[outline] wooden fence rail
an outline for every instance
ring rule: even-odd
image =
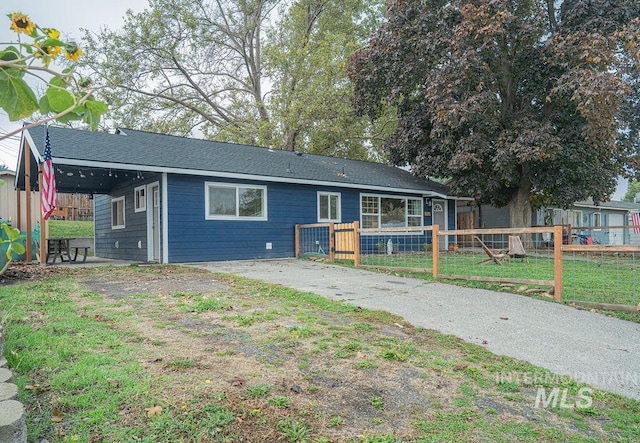
[[[412,227],[376,228],[360,229],[357,221],[353,223],[318,223],[295,226],[295,238],[296,258],[306,254],[301,250],[302,234],[305,230],[326,229],[328,241],[328,259],[333,262],[336,258],[344,260],[353,260],[356,267],[361,266],[361,249],[367,250],[367,246],[361,244],[361,234],[373,239],[395,236],[394,241],[404,237],[416,237],[421,239],[419,244],[431,247],[418,251],[422,256],[431,257],[431,270],[426,264],[422,272],[431,271],[434,278],[463,279],[477,281],[553,286],[553,296],[556,301],[563,301],[563,265],[565,260],[564,253],[640,254],[640,245],[616,245],[612,246],[592,244],[586,245],[564,244],[567,227],[562,225],[525,228],[507,228],[439,230],[439,225]],[[508,235],[528,236],[532,234],[551,234],[553,266],[553,280],[465,275],[446,275],[441,273],[442,245],[448,250],[447,245],[452,246],[451,236],[466,237],[489,235],[510,236]],[[640,306],[625,306],[608,303],[584,302],[577,301],[577,303],[602,309],[615,309],[633,311],[640,310]],[[406,269],[393,263],[389,265],[366,265],[378,268],[392,268],[400,270],[419,271],[415,269]],[[377,252],[381,256],[388,254],[396,254],[395,250],[391,252]],[[375,254],[372,250],[369,242],[369,254]],[[446,240],[441,243],[443,236]]]

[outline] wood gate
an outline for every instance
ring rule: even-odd
[[[354,266],[359,266],[360,260],[359,222],[356,221],[352,223],[322,223],[299,225],[295,225],[295,253],[297,258],[303,255],[316,255],[327,256],[332,263],[335,258],[347,260],[354,260]]]
[[[359,222],[350,223],[338,223],[334,224],[335,242],[335,253],[337,259],[354,260],[355,266],[359,265]]]

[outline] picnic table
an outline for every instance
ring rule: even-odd
[[[79,250],[83,250],[83,258],[82,263],[86,262],[89,246],[83,245],[73,245],[71,242],[82,239],[71,237],[54,237],[50,238],[47,238],[47,250],[46,263],[55,264],[58,256],[62,262],[68,261],[69,262],[76,262],[78,257]]]

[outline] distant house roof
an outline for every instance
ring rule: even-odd
[[[421,179],[402,169],[384,164],[264,148],[260,147],[187,138],[127,129],[123,129],[114,134],[76,130],[67,128],[48,127],[54,165],[58,167],[71,166],[78,168],[108,168],[137,171],[162,172],[207,176],[335,186],[376,190],[391,190],[444,197],[448,196],[449,188],[433,181]],[[40,162],[44,151],[45,137],[44,127],[36,127],[25,132],[25,137]],[[19,158],[24,162],[24,155]]]
[[[574,202],[575,207],[589,208],[596,209],[605,209],[622,211],[631,212],[638,212],[640,209],[640,203],[633,203],[618,201],[601,202],[587,201]]]

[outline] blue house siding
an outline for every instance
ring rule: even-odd
[[[95,195],[95,239],[96,255],[105,258],[138,261],[147,261],[148,256],[147,249],[147,211],[135,212],[134,199],[134,188],[157,181],[157,178],[150,178],[144,181],[137,181],[128,186],[117,189],[110,195]],[[111,229],[111,200],[125,196],[125,229]]]
[[[295,255],[294,228],[296,224],[318,223],[317,198],[318,191],[341,193],[341,221],[347,223],[360,219],[360,193],[405,196],[401,193],[388,193],[351,189],[255,181],[247,181],[176,175],[169,175],[167,180],[169,237],[168,245],[169,262],[205,261],[274,258],[291,257]],[[246,220],[207,220],[205,212],[205,186],[206,182],[266,186],[267,220],[250,221]],[[423,242],[428,240],[426,236],[420,236]],[[267,243],[271,243],[272,249],[267,249]]]
[[[320,187],[262,182],[169,175],[168,183],[169,262],[223,260],[290,257],[295,256],[294,229],[296,224],[317,223],[317,191],[341,193],[342,213],[342,220],[348,222],[359,219],[359,191],[328,187]],[[219,220],[207,220],[205,212],[205,182],[212,182],[266,186],[267,210],[267,221]],[[267,243],[271,243],[272,249],[267,249]]]

